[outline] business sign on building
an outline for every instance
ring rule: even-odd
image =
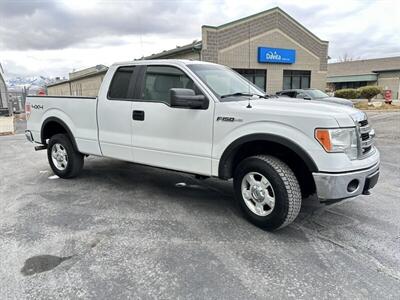
[[[258,47],[258,62],[261,63],[274,63],[287,64],[291,64],[295,63],[296,59],[296,50],[292,49],[273,48],[267,47]]]

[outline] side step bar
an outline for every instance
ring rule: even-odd
[[[27,130],[25,130],[25,135],[28,141],[34,143],[33,135],[32,135],[31,131]],[[46,145],[37,145],[39,146],[34,146],[35,151],[38,151],[47,149],[49,147]]]
[[[34,147],[35,151],[37,151],[44,150],[48,148],[47,145],[38,145],[40,146],[36,146]]]

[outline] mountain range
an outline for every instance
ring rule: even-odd
[[[25,89],[29,90],[29,92],[36,92],[41,89],[45,88],[46,85],[50,84],[59,80],[60,79],[46,77],[42,76],[32,76],[30,77],[19,77],[9,78],[5,80],[7,86],[9,91],[13,92],[14,91],[21,91]]]

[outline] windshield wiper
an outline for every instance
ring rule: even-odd
[[[266,99],[270,97],[267,95],[263,95],[247,93],[239,92],[235,92],[237,93],[228,94],[220,96],[221,100],[223,98],[232,97],[236,97],[243,96],[248,97],[259,96],[257,97],[262,98]]]

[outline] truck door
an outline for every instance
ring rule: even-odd
[[[133,161],[132,152],[132,102],[134,86],[134,74],[135,66],[124,66],[118,68],[114,73],[109,71],[102,82],[111,82],[108,89],[107,84],[103,84],[99,94],[98,111],[99,143],[104,156],[130,161]],[[108,75],[113,78],[107,78]]]
[[[168,65],[150,65],[141,67],[141,73],[137,76],[142,78],[140,86],[140,99],[133,102],[132,114],[133,124],[133,154],[135,162],[171,169],[192,172],[196,174],[211,175],[211,161],[214,103],[211,98],[208,109],[196,109],[176,108],[170,106],[170,88],[182,88],[193,89],[196,94],[203,93],[189,76],[180,68]]]

